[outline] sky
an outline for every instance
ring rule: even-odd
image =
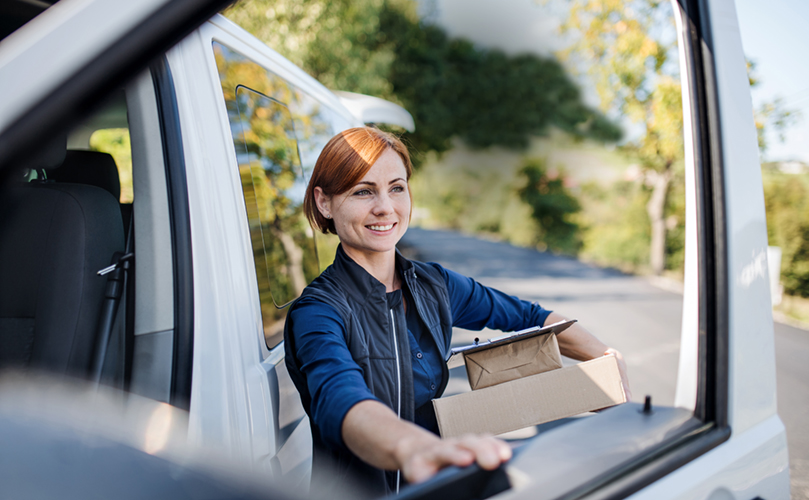
[[[765,159],[771,161],[798,160],[809,162],[809,0],[736,0],[737,13],[745,55],[757,63],[757,72],[760,84],[752,91],[754,106],[781,97],[786,109],[798,111],[803,116],[785,132],[785,142],[781,142],[776,134],[770,134]],[[546,55],[564,47],[567,42],[557,32],[558,20],[553,7],[562,3],[543,0],[420,0],[420,10],[424,16],[446,29],[451,36],[466,38],[483,47],[497,48],[510,54],[530,52]],[[592,92],[584,91],[588,101],[595,100]]]
[[[757,63],[757,69],[761,82],[753,91],[754,104],[781,97],[787,109],[800,111],[803,115],[799,122],[787,131],[786,143],[780,144],[776,136],[770,137],[770,148],[766,156],[772,160],[782,160],[797,159],[809,163],[809,0],[737,0],[736,5],[743,46],[747,57]]]

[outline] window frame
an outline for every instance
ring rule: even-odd
[[[157,103],[168,194],[169,220],[171,228],[173,281],[174,285],[174,320],[170,394],[169,404],[190,411],[193,371],[194,331],[194,294],[193,261],[190,214],[185,160],[179,111],[175,89],[167,57],[163,56],[151,65],[150,70],[154,84]]]

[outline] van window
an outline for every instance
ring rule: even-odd
[[[96,130],[90,137],[89,146],[91,150],[110,154],[115,160],[118,171],[121,190],[119,202],[123,204],[131,204],[134,199],[132,176],[132,166],[130,136],[128,128],[108,128]]]
[[[232,133],[246,209],[255,266],[265,340],[268,347],[273,349],[282,339],[287,305],[298,297],[307,284],[320,273],[314,233],[303,214],[303,200],[311,169],[316,158],[332,131],[326,114],[316,102],[275,75],[215,42],[214,48]]]

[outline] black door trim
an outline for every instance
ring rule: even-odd
[[[693,71],[690,81],[692,98],[692,113],[695,118],[694,132],[698,227],[700,279],[699,286],[699,347],[698,388],[695,416],[706,422],[714,422],[719,429],[728,426],[729,304],[726,217],[720,114],[713,43],[707,2],[703,0],[680,0],[686,23],[687,39],[686,55]]]
[[[166,174],[172,242],[174,297],[174,319],[173,358],[171,375],[170,404],[186,410],[190,409],[194,338],[194,308],[193,265],[190,218],[186,172],[178,105],[173,81],[168,62],[165,56],[151,65],[151,72],[155,88],[160,126]]]

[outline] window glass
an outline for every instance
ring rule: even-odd
[[[265,339],[268,347],[273,348],[282,340],[287,305],[301,294],[303,289],[320,271],[314,233],[303,213],[303,199],[310,174],[319,153],[332,134],[333,113],[276,75],[214,41],[213,46],[224,94],[236,152],[248,219],[257,277]]]
[[[110,154],[114,159],[118,170],[121,192],[119,202],[123,204],[129,204],[133,202],[134,198],[132,176],[132,167],[131,150],[129,129],[125,128],[111,128],[107,129],[100,129],[93,132],[89,139],[89,145],[91,150]]]

